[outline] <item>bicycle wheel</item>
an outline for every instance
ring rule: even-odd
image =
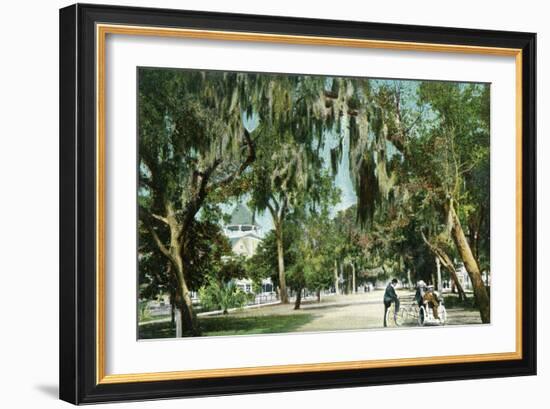
[[[396,321],[397,326],[401,326],[405,324],[408,318],[408,316],[406,308],[400,308],[397,314]]]
[[[386,311],[385,320],[387,328],[388,327],[392,327],[394,326],[393,313],[393,305],[391,306]]]
[[[386,322],[388,327],[398,327],[404,322],[403,315],[404,310],[400,309],[400,310],[396,315],[395,312],[395,304],[391,303],[393,304],[388,309],[386,313]]]
[[[427,316],[425,307],[423,306],[421,306],[419,310],[418,317],[418,323],[420,326],[424,326],[426,321],[426,316]]]
[[[415,304],[415,305],[411,307],[407,314],[408,319],[409,319],[412,321],[417,321],[419,316],[419,309],[418,305]]]
[[[444,326],[447,321],[447,315],[446,308],[442,305],[440,305],[438,310],[438,314],[440,319],[440,324]]]

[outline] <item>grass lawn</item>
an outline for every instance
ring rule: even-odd
[[[224,316],[215,316],[199,318],[199,324],[203,336],[218,336],[239,335],[256,334],[279,333],[292,332],[301,326],[310,322],[313,318],[313,314],[275,315],[251,316],[247,317],[237,316],[233,316],[229,314]],[[171,327],[171,322],[161,322],[138,326],[140,339],[169,338],[175,336],[175,329]]]
[[[448,309],[458,308],[462,308],[468,310],[475,310],[475,299],[472,293],[466,293],[467,299],[464,301],[460,301],[458,298],[458,294],[448,293],[444,293],[444,299],[445,307]]]
[[[143,317],[138,321],[141,323],[145,323],[151,321],[159,320],[168,318],[170,317],[169,313],[168,315],[149,315],[145,317]]]

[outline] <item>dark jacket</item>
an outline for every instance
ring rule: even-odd
[[[419,287],[418,287],[415,294],[415,300],[420,307],[423,303],[423,298],[425,291]]]
[[[384,302],[387,303],[394,301],[398,299],[398,297],[396,293],[394,288],[391,283],[389,284],[388,284],[385,290],[384,297]]]

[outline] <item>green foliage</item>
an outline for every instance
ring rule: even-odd
[[[143,300],[140,300],[138,304],[138,312],[139,316],[138,317],[138,322],[143,322],[149,319],[150,319],[151,315],[150,311],[148,307],[148,302]]]
[[[258,247],[255,254],[251,258],[246,261],[246,269],[248,277],[259,285],[262,279],[270,278],[276,287],[279,279],[278,275],[277,244],[275,231],[271,230],[266,235]],[[283,240],[284,265],[290,268],[296,263],[297,254],[295,244],[301,240],[301,233],[297,224],[293,223],[288,223]]]
[[[475,257],[482,268],[489,268],[490,236],[490,158],[489,154],[490,142],[490,126],[489,107],[490,87],[486,84],[470,84],[423,82],[419,88],[419,102],[429,107],[433,113],[431,124],[427,123],[422,135],[410,144],[420,145],[418,154],[423,156],[422,164],[417,163],[419,181],[432,186],[430,201],[433,209],[438,210],[441,215],[438,219],[440,224],[447,224],[445,209],[440,209],[447,199],[455,203],[460,220],[466,228],[469,242]],[[439,229],[439,236],[445,236],[446,232]]]
[[[235,283],[231,281],[224,283],[216,279],[209,279],[205,285],[199,289],[199,296],[201,301],[201,305],[207,310],[217,309],[222,310],[224,314],[228,313],[228,310],[232,308],[241,308],[246,305],[248,298],[246,293],[237,287]]]
[[[334,285],[334,277],[333,273],[334,263],[341,255],[345,240],[342,236],[338,234],[339,226],[336,218],[331,219],[329,209],[325,208],[318,212],[312,213],[304,221],[304,239],[300,246],[300,253],[303,259],[305,277],[307,288],[314,290],[320,290],[327,289]]]

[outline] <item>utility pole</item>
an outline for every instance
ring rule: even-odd
[[[176,336],[177,338],[181,338],[183,333],[182,328],[181,316],[181,312],[179,308],[176,308],[175,314],[176,316]]]

